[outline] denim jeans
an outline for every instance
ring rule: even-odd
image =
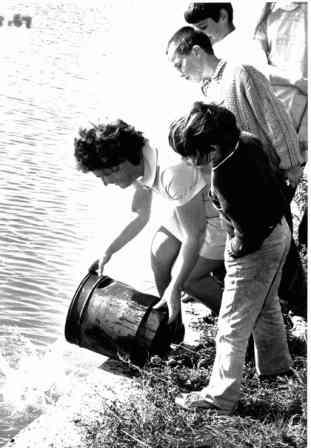
[[[216,339],[216,355],[210,380],[208,386],[201,391],[202,397],[220,408],[230,412],[234,409],[239,399],[241,382],[247,346],[250,335],[253,334],[256,370],[259,375],[272,375],[287,372],[292,363],[287,344],[287,337],[278,296],[278,290],[283,267],[290,244],[290,230],[284,218],[264,241],[260,249],[252,253],[236,259],[230,257],[226,248],[225,255],[226,275],[223,295],[218,324],[218,331]]]

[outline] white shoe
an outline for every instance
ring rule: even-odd
[[[235,408],[231,411],[226,410],[218,408],[217,406],[212,403],[208,401],[203,397],[202,397],[200,392],[192,392],[188,393],[184,393],[179,395],[175,398],[175,404],[185,409],[190,410],[203,409],[207,410],[209,409],[213,411],[219,415],[230,415],[234,412]]]
[[[295,338],[301,340],[299,341],[307,342],[307,323],[305,319],[303,317],[295,315],[289,316],[289,317],[293,326],[290,330],[291,335]]]

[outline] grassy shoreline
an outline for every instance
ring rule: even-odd
[[[143,368],[127,365],[137,385],[131,392],[126,402],[117,400],[108,403],[103,399],[100,415],[84,424],[87,435],[86,448],[121,448],[138,447],[161,448],[189,448],[193,447],[230,448],[249,447],[268,448],[282,448],[287,447],[302,448],[307,446],[307,360],[306,347],[294,340],[288,332],[289,345],[294,364],[294,374],[290,376],[280,376],[269,379],[259,379],[256,373],[251,351],[248,354],[243,376],[240,401],[237,409],[233,416],[219,416],[211,411],[202,410],[188,411],[176,406],[174,400],[179,393],[202,389],[208,382],[215,354],[215,339],[217,318],[210,317],[203,319],[198,319],[195,324],[201,337],[198,345],[194,348],[181,345],[172,350],[167,359],[162,359],[157,356],[153,357]],[[297,223],[300,219],[307,199],[307,181],[303,180],[294,199],[294,230],[297,235]],[[301,246],[300,253],[304,268],[307,270],[307,249]]]
[[[87,448],[99,448],[148,447],[152,448],[211,447],[215,448],[258,447],[280,448],[287,447],[303,448],[307,446],[307,401],[306,390],[307,366],[305,354],[297,352],[297,345],[290,346],[294,362],[295,373],[292,377],[282,376],[271,379],[260,380],[255,372],[253,360],[249,359],[245,366],[239,405],[234,415],[229,417],[219,416],[211,411],[198,410],[190,412],[177,407],[173,401],[178,393],[199,390],[207,384],[215,353],[214,336],[216,319],[210,318],[208,322],[199,320],[198,324],[203,330],[202,341],[194,350],[180,346],[175,349],[165,361],[156,356],[142,369],[129,366],[137,382],[137,386],[126,402],[115,401],[104,405],[100,417],[89,423],[87,430]]]

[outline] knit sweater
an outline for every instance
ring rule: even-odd
[[[284,215],[286,204],[279,181],[270,166],[267,156],[263,150],[261,142],[253,135],[246,133],[242,133],[237,148],[229,157],[212,168],[212,181],[210,194],[215,207],[219,210],[222,215],[227,232],[230,237],[232,255],[236,257],[241,256],[259,249],[265,239]]]
[[[301,166],[303,162],[295,129],[283,105],[275,96],[265,76],[253,67],[246,65],[235,65],[221,59],[211,79],[203,81],[202,91],[207,101],[228,108],[235,116],[239,127],[244,131],[250,132],[259,138],[273,168],[276,169],[287,170]]]

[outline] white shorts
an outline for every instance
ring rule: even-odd
[[[224,252],[226,240],[226,231],[222,227],[221,220],[219,216],[211,218],[208,218],[206,228],[204,241],[200,250],[200,256],[207,259],[222,260],[224,259]],[[162,225],[166,228],[179,240],[182,241],[181,232],[178,222],[174,216],[172,216]]]

